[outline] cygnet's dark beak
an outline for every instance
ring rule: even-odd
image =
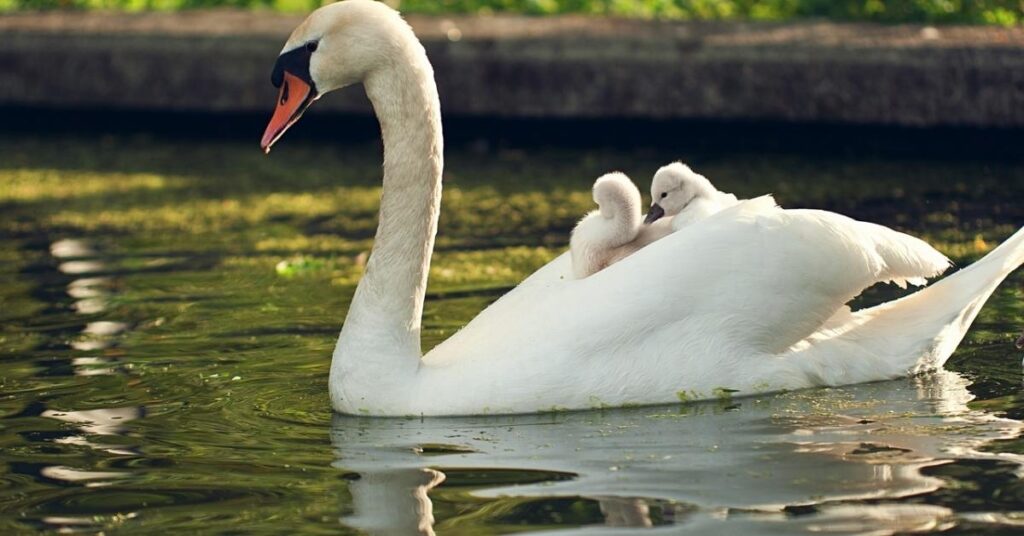
[[[1016,343],[1016,347],[1019,349],[1024,349],[1024,333],[1022,333],[1022,335],[1017,339]]]
[[[656,203],[653,203],[644,221],[644,224],[650,224],[656,221],[665,215],[665,211],[661,206]]]

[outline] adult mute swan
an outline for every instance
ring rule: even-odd
[[[421,313],[440,206],[443,155],[439,102],[430,62],[410,27],[389,6],[370,0],[346,0],[317,9],[291,34],[273,69],[272,82],[281,88],[275,111],[261,141],[266,151],[317,97],[361,81],[378,117],[384,142],[383,186],[377,234],[365,273],[356,290],[333,355],[328,385],[334,410],[344,413],[375,415],[442,415],[525,412],[654,403],[712,397],[726,389],[735,395],[882,380],[940,367],[955,349],[980,308],[1000,281],[1024,261],[1024,230],[973,265],[925,289],[901,299],[852,313],[844,305],[869,285],[890,280],[922,281],[947,269],[947,259],[920,240],[886,228],[823,211],[778,209],[768,197],[745,201],[668,236],[586,279],[572,279],[569,255],[560,256],[480,313],[472,322],[421,358],[420,345]]]
[[[671,232],[670,220],[666,220],[663,225],[641,225],[641,197],[638,189],[626,175],[620,172],[611,172],[600,177],[595,181],[592,191],[594,200],[600,208],[589,213],[574,228],[570,241],[573,275],[577,278],[587,277],[607,267]]]
[[[653,178],[651,186],[652,204],[644,224],[650,224],[665,216],[672,216],[672,229],[677,230],[689,224],[707,217],[724,209],[735,205],[739,202],[735,195],[718,191],[706,177],[695,172],[688,166],[680,162],[674,162],[658,169]]]

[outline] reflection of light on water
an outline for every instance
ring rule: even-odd
[[[145,407],[133,407],[110,408],[76,411],[60,411],[49,409],[42,412],[41,416],[55,419],[65,422],[74,424],[83,434],[66,437],[54,440],[59,443],[85,446],[117,455],[137,455],[129,446],[90,442],[86,434],[113,436],[118,436],[127,431],[124,423],[143,417],[145,413]]]
[[[99,357],[74,357],[71,362],[74,368],[75,375],[80,376],[90,376],[116,374],[117,368],[113,366],[103,366],[116,364],[116,360]],[[72,343],[72,347],[79,350],[92,350],[101,349],[106,347],[105,341],[84,341]],[[90,346],[91,343],[95,345]]]
[[[783,513],[767,514],[751,512],[741,512],[731,513],[726,520],[713,519],[709,516],[698,515],[691,519],[686,526],[695,533],[714,533],[722,528],[722,521],[726,521],[736,534],[782,533],[851,534],[877,536],[886,536],[898,533],[921,533],[947,530],[956,524],[953,512],[949,508],[929,505],[880,504],[863,505],[825,505],[813,513],[794,517]]]
[[[50,252],[54,257],[59,258],[87,257],[96,255],[96,251],[90,243],[84,240],[78,239],[62,239],[52,243],[50,247]]]
[[[953,527],[952,512],[949,508],[929,505],[841,505],[825,507],[805,524],[808,531],[819,533],[846,533],[886,535],[901,532],[922,532],[941,531]]]
[[[970,521],[981,523],[993,523],[1005,525],[1024,527],[1024,512],[1010,512],[1006,513],[998,512],[971,512],[960,514],[960,517]]]
[[[54,439],[55,443],[82,446],[121,456],[138,455],[131,448],[124,445],[115,445],[91,442],[86,435],[95,435],[114,436],[122,434],[126,431],[124,423],[144,416],[144,407],[123,407],[118,408],[72,411],[60,411],[49,409],[42,412],[41,416],[55,419],[74,424],[83,434]],[[126,473],[106,471],[92,471],[62,466],[48,466],[40,469],[40,474],[45,477],[66,482],[82,483],[89,488],[108,485],[110,479],[125,477]]]
[[[75,299],[73,306],[78,314],[91,315],[103,312],[108,308],[108,298],[111,293],[112,280],[108,277],[88,277],[72,280],[67,286],[67,294]],[[99,260],[92,260],[88,261],[71,261],[60,264],[59,268],[62,272],[73,275],[99,272],[106,269],[106,263]]]
[[[93,245],[85,240],[75,239],[64,239],[52,243],[50,249],[51,253],[55,258],[62,259],[70,258],[76,260],[67,260],[59,264],[58,269],[62,273],[70,275],[85,275],[98,273],[108,269],[107,264]],[[106,298],[110,293],[111,279],[107,277],[83,277],[71,281],[67,286],[67,293],[75,299],[74,308],[79,314],[96,314],[104,311],[108,307]]]
[[[83,432],[100,435],[118,435],[125,431],[124,423],[144,416],[144,407],[123,407],[121,408],[110,408],[76,411],[57,411],[50,409],[44,411],[41,415],[77,425]]]
[[[107,480],[127,476],[123,473],[117,472],[85,471],[62,466],[49,466],[41,469],[40,474],[48,478],[70,482],[82,482],[96,480]],[[97,487],[111,484],[108,482],[88,482],[84,485],[88,487]]]
[[[144,407],[121,407],[74,411],[45,410],[40,415],[72,424],[82,433],[54,439],[56,443],[86,447],[120,456],[138,455],[130,446],[92,442],[89,435],[118,436],[126,431],[125,423],[144,416]],[[59,259],[76,259],[63,261],[58,267],[61,272],[71,275],[89,274],[108,270],[107,264],[93,245],[84,240],[66,239],[52,243],[50,250],[52,255]],[[108,277],[80,277],[67,284],[66,291],[75,301],[73,307],[80,314],[92,315],[107,311],[110,296],[113,292],[113,280]],[[130,328],[126,322],[107,320],[93,320],[84,326],[79,337],[69,343],[72,348],[79,351],[94,351],[107,349],[115,345],[118,338]],[[52,479],[83,484],[88,487],[107,485],[110,479],[124,477],[125,473],[106,471],[93,471],[62,466],[46,466],[39,471],[42,476]],[[76,356],[70,361],[77,376],[115,374],[118,360],[107,356]],[[56,520],[54,524],[75,524],[73,518]]]
[[[62,273],[73,275],[95,273],[105,270],[107,266],[106,263],[100,261],[86,260],[79,260],[75,261],[68,261],[60,264],[58,268]]]
[[[108,307],[108,300],[101,298],[89,298],[76,301],[73,306],[78,314],[89,315],[96,314],[104,312]]]
[[[71,342],[71,348],[82,351],[90,351],[101,350],[110,347],[113,341],[103,340],[85,339],[87,340],[76,340]],[[73,358],[73,364],[86,365],[92,365],[97,363],[89,360],[93,358]]]
[[[138,517],[138,513],[134,512],[121,513],[110,516],[75,517],[67,516],[46,516],[41,519],[42,522],[53,527],[60,527],[57,533],[75,533],[82,532],[87,528],[94,528],[108,527],[111,525],[119,525],[127,521]],[[104,532],[97,532],[97,534],[104,534]]]
[[[127,323],[108,321],[96,321],[87,323],[85,327],[82,331],[82,337],[76,340],[71,342],[71,347],[77,350],[86,351],[91,351],[104,349],[114,345],[116,341],[115,337],[126,331],[128,327]],[[81,358],[77,358],[73,361],[77,364],[97,364],[84,361],[80,361]],[[96,374],[95,370],[83,371],[83,375]],[[109,363],[111,360],[104,360],[103,363]]]
[[[579,497],[597,501],[607,525],[645,527],[652,522],[655,504],[680,505],[661,522],[680,523],[698,532],[762,533],[769,530],[879,534],[945,529],[958,519],[947,508],[883,503],[933,491],[945,486],[944,480],[922,474],[922,469],[961,459],[1000,459],[1024,466],[1022,456],[979,452],[980,447],[992,441],[1020,436],[1024,424],[968,408],[967,381],[954,373],[940,372],[924,377],[843,388],[806,391],[757,400],[737,399],[738,411],[714,411],[714,405],[630,409],[562,414],[411,420],[374,420],[336,416],[331,434],[339,469],[357,472],[362,478],[350,486],[357,514],[342,521],[357,529],[387,533],[382,527],[421,526],[434,514],[417,509],[410,501],[424,468],[438,471],[479,469],[559,472],[577,477],[475,488],[472,495],[500,503],[530,497]],[[460,447],[428,456],[416,453],[415,445],[446,444]],[[441,521],[441,527],[459,526],[459,514]],[[785,509],[797,506],[808,513],[793,517]],[[884,501],[879,504],[838,504],[865,500]]]
[[[110,294],[110,288],[113,284],[113,280],[108,277],[89,277],[87,278],[81,278],[72,280],[67,286],[67,293],[74,298],[91,298],[103,296]]]
[[[61,444],[81,446],[101,450],[108,453],[121,456],[135,456],[139,453],[127,446],[123,445],[119,445],[99,444],[91,442],[82,436],[72,436],[56,439],[55,442]]]
[[[50,248],[51,254],[58,259],[72,258],[76,260],[68,260],[60,264],[59,269],[63,273],[73,275],[96,273],[108,269],[107,264],[95,246],[87,241],[78,239],[65,239],[54,242]],[[111,277],[82,277],[73,280],[67,284],[66,293],[74,299],[73,307],[77,313],[85,315],[96,315],[108,310],[114,283]],[[93,352],[110,348],[116,345],[118,337],[128,331],[129,325],[125,322],[106,320],[97,320],[86,323],[80,336],[69,342],[71,349],[86,352]],[[73,357],[72,363],[76,376],[91,376],[117,373],[118,360],[108,356],[100,357]]]
[[[98,336],[111,336],[119,334],[123,332],[127,329],[127,324],[122,322],[106,321],[96,321],[92,322],[89,322],[83,330],[83,333]]]

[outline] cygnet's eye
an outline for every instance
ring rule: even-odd
[[[318,46],[318,42],[316,41],[309,41],[311,42],[307,42],[305,46],[307,51],[311,53],[317,50]]]
[[[660,197],[662,198],[666,198],[668,194],[667,192],[663,192]]]

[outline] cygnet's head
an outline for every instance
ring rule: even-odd
[[[298,120],[309,105],[325,93],[364,81],[377,69],[386,68],[394,63],[394,59],[408,53],[422,53],[422,48],[411,29],[395,10],[380,2],[369,0],[345,0],[317,8],[292,32],[276,61],[271,74],[271,81],[280,91],[275,111],[260,144],[265,151],[293,124]]]
[[[642,200],[638,189],[626,175],[620,172],[612,172],[601,176],[595,182],[593,188],[593,198],[600,208],[601,216],[608,219],[625,217],[635,213],[639,215]]]
[[[698,198],[710,196],[715,190],[710,181],[681,162],[674,162],[660,168],[655,174],[651,186],[652,205],[643,223],[650,224],[664,216],[674,216],[682,211],[693,201]]]

